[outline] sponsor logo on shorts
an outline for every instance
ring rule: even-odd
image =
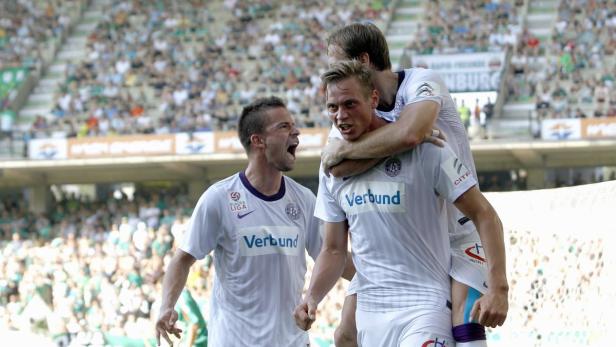
[[[485,255],[483,250],[483,246],[479,243],[473,243],[469,245],[468,245],[463,248],[464,249],[464,253],[468,256],[471,261],[480,264],[484,264],[486,260]]]
[[[435,339],[431,339],[424,342],[421,346],[422,347],[448,347],[449,345],[447,341],[448,340],[436,338]]]
[[[286,205],[285,212],[288,217],[293,220],[297,220],[300,216],[301,212],[300,208],[294,203],[292,202]]]
[[[372,211],[377,211],[387,213],[394,213],[405,212],[405,185],[400,182],[367,181],[369,182],[355,182],[350,184],[344,188],[340,195],[342,206],[347,215],[352,215]]]
[[[385,171],[388,176],[393,177],[397,176],[400,173],[401,169],[401,163],[400,159],[396,158],[391,158],[386,161],[385,166]]]
[[[270,254],[282,254],[286,255],[297,256],[301,254],[300,250],[303,248],[299,238],[299,228],[288,226],[261,226],[257,227],[242,228],[238,232],[240,239],[240,254],[243,256],[254,256]]]

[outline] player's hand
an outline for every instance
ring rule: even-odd
[[[340,150],[344,144],[343,140],[335,138],[330,138],[327,143],[324,147],[321,154],[321,160],[325,174],[329,177],[329,172],[332,167],[340,163],[344,158],[340,154]]]
[[[444,143],[446,142],[446,138],[444,134],[440,129],[436,128],[434,128],[430,133],[426,134],[426,135],[423,141],[424,142],[430,143],[439,147],[444,147]]]
[[[178,313],[173,309],[165,309],[167,310],[162,310],[156,323],[156,334],[157,346],[160,346],[160,339],[161,335],[168,342],[169,346],[173,346],[173,343],[170,338],[168,334],[172,334],[179,339],[181,337],[180,334],[182,330],[176,327],[175,324],[178,319]]]
[[[471,320],[485,326],[493,328],[503,325],[507,316],[508,308],[508,291],[504,290],[498,291],[494,291],[488,290],[488,292],[477,300],[474,304],[471,310],[470,315]]]
[[[316,303],[312,300],[306,298],[294,309],[294,318],[297,326],[301,329],[306,331],[310,329],[312,325],[316,318]]]

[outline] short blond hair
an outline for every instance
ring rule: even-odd
[[[346,79],[353,77],[358,81],[363,91],[365,97],[369,97],[373,90],[375,89],[373,81],[373,71],[357,60],[349,60],[345,61],[340,61],[332,64],[326,72],[321,75],[322,86],[325,91],[328,85],[334,84]]]

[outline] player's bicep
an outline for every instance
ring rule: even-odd
[[[345,253],[346,255],[347,249],[348,234],[347,230],[348,230],[347,220],[339,222],[325,222],[324,229],[323,251],[334,253]]]
[[[336,200],[329,187],[328,188],[329,179],[323,172],[323,167],[321,166],[319,170],[319,184],[314,212],[314,215],[318,218],[326,222],[337,222],[346,220],[346,216],[343,210]]]
[[[457,198],[454,203],[455,207],[459,210],[466,216],[474,220],[482,214],[487,212],[492,211],[492,207],[488,200],[485,197],[479,190],[477,186],[473,186]]]
[[[208,190],[202,196],[196,206],[191,217],[182,241],[182,249],[197,259],[202,259],[214,249],[218,243],[220,235],[222,234],[221,219],[220,202],[213,190]]]
[[[400,117],[396,125],[408,130],[408,136],[421,139],[433,129],[440,110],[440,104],[432,100],[420,100],[405,106],[400,114]]]
[[[426,175],[433,174],[429,178],[436,193],[444,199],[452,203],[461,195],[472,187],[476,185],[476,181],[471,172],[462,162],[448,145],[442,148],[428,145],[422,146]]]

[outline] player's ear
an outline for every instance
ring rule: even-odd
[[[250,140],[251,144],[258,148],[260,148],[264,147],[265,143],[264,137],[262,135],[258,134],[253,134],[250,136]]]
[[[368,53],[366,52],[362,52],[358,57],[358,59],[362,64],[366,66],[371,67],[370,57]]]
[[[376,88],[372,90],[372,91],[370,99],[371,101],[371,107],[375,109],[377,108],[379,101],[380,96],[378,91]]]

